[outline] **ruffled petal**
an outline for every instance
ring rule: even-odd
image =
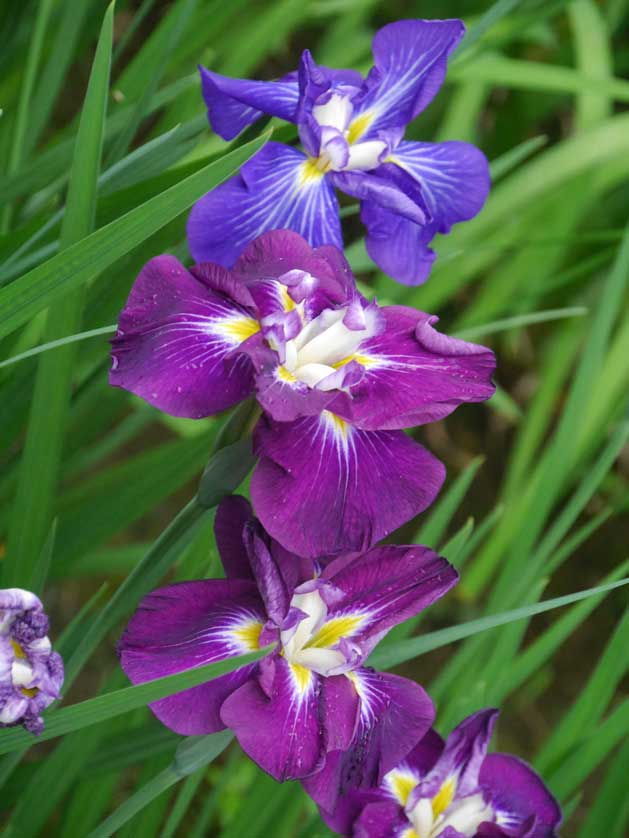
[[[174,256],[164,255],[153,259],[145,265],[134,284],[124,309],[120,315],[117,334],[113,341],[110,383],[135,393],[151,404],[175,416],[199,418],[220,412],[244,399],[253,390],[253,368],[247,356],[233,352],[249,337],[259,331],[259,325],[250,312],[227,297],[215,292],[185,269]]]
[[[500,754],[487,754],[480,769],[479,782],[486,799],[498,815],[498,823],[505,828],[505,834],[518,835],[517,828],[528,823],[531,818],[534,824],[532,831],[526,831],[526,838],[554,838],[562,819],[560,806],[545,786],[540,777],[524,762],[510,755]]]
[[[245,525],[253,519],[253,512],[249,503],[244,497],[234,495],[224,499],[217,508],[214,524],[215,537],[220,558],[227,578],[236,579],[253,579],[248,553],[244,540]]]
[[[385,323],[384,329],[361,344],[354,360],[364,368],[364,375],[351,390],[351,395],[341,395],[328,408],[364,429],[387,429],[411,427],[442,419],[463,403],[484,401],[493,395],[495,388],[491,379],[495,369],[495,355],[487,348],[439,333],[433,326],[439,319],[408,307],[392,306],[380,309]]]
[[[383,545],[374,548],[336,571],[334,561],[324,571],[323,578],[329,580],[338,590],[338,595],[329,613],[329,620],[344,623],[351,619],[356,622],[351,635],[352,641],[358,644],[366,657],[390,628],[419,613],[450,590],[458,580],[458,573],[447,561],[426,547],[414,546]]]
[[[179,583],[156,590],[143,599],[122,636],[119,647],[122,668],[134,684],[257,650],[260,633],[267,618],[254,582],[230,580],[205,580]],[[220,709],[224,699],[249,679],[255,671],[257,664],[251,664],[201,685],[161,700],[150,705],[157,718],[177,733],[188,735],[209,734],[225,727],[220,717]]]
[[[302,778],[321,768],[325,752],[325,739],[320,717],[321,678],[309,670],[290,664],[281,655],[262,661],[260,677],[249,681],[229,696],[222,706],[221,717],[224,724],[233,729],[243,750],[262,768],[279,781]]]
[[[388,159],[411,175],[419,184],[423,198],[430,212],[431,220],[436,223],[436,232],[448,233],[454,223],[471,219],[480,211],[485,202],[491,186],[488,162],[484,154],[477,147],[463,142],[451,141],[439,143],[402,142]]]
[[[350,679],[358,694],[360,702],[360,714],[353,742],[349,748],[329,753],[324,766],[320,772],[304,781],[306,792],[328,813],[334,812],[339,796],[347,794],[354,790],[369,789],[380,785],[386,773],[396,766],[429,729],[434,718],[434,707],[430,698],[418,684],[398,676],[380,673],[364,668],[360,668],[345,677]]]
[[[380,130],[405,126],[427,106],[439,90],[446,73],[448,56],[455,48],[464,34],[465,28],[461,20],[402,20],[386,25],[377,32],[373,41],[374,66],[367,79],[364,92],[355,102],[357,116],[356,121],[363,127],[361,141],[376,136]]]
[[[288,549],[300,555],[314,558],[365,550],[426,508],[433,501],[444,479],[444,468],[440,462],[401,431],[360,431],[327,411],[316,417],[308,417],[289,423],[278,423],[264,417],[259,423],[254,438],[255,449],[261,458],[252,476],[251,489],[253,505],[265,529]]]
[[[362,202],[372,202],[387,211],[404,218],[413,223],[421,225],[427,223],[429,219],[421,191],[409,176],[397,167],[388,163],[377,168],[372,172],[358,171],[336,172],[329,176],[337,188],[358,199]]]
[[[213,130],[225,140],[230,140],[237,136],[242,130],[265,114],[278,117],[288,121],[295,121],[299,95],[299,91],[296,73],[292,73],[276,81],[269,82],[244,80],[227,77],[200,66],[200,69],[203,96],[208,110],[208,118]]]
[[[212,261],[231,268],[248,243],[267,230],[286,228],[298,232],[313,246],[332,244],[342,248],[338,203],[329,179],[312,166],[301,152],[279,143],[269,142],[242,167],[240,174],[217,187],[198,201],[193,208],[189,217],[187,230],[189,246],[194,259],[199,262]]]

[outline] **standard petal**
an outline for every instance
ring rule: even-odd
[[[458,580],[458,573],[447,561],[426,547],[412,546],[383,545],[374,548],[336,572],[334,561],[325,569],[323,577],[331,582],[341,593],[330,610],[329,620],[341,621],[353,614],[362,621],[352,635],[352,641],[358,644],[366,657],[388,630],[395,625],[419,613],[450,590]]]
[[[320,772],[304,781],[305,789],[326,812],[334,812],[339,796],[361,789],[370,789],[380,785],[385,775],[403,760],[408,753],[429,729],[434,718],[434,705],[422,687],[410,680],[393,675],[380,673],[364,668],[359,668],[347,676],[354,686],[360,701],[360,714],[353,742],[347,749],[329,753],[324,766]]]
[[[409,823],[402,810],[392,801],[383,800],[372,802],[367,804],[354,824],[351,834],[352,838],[406,838],[415,835],[409,828]]]
[[[355,360],[364,367],[365,373],[361,380],[351,388],[351,395],[341,395],[328,408],[364,429],[388,429],[412,427],[442,419],[463,403],[484,401],[493,395],[495,388],[491,380],[495,367],[495,355],[487,348],[439,333],[434,327],[439,318],[407,307],[392,306],[381,309],[385,326],[380,332],[361,344]]]
[[[448,233],[454,223],[471,219],[480,211],[485,202],[491,185],[488,162],[484,154],[477,147],[463,142],[451,141],[439,143],[402,142],[388,159],[411,175],[419,184],[423,198],[439,233]]]
[[[500,754],[490,754],[485,757],[480,770],[479,782],[487,800],[498,815],[498,823],[514,830],[520,825],[533,818],[535,824],[532,831],[525,833],[527,838],[553,838],[562,819],[560,806],[545,786],[540,777],[524,762],[510,755]]]
[[[404,126],[422,111],[430,102],[440,88],[446,73],[448,55],[453,51],[464,34],[465,28],[461,20],[402,20],[386,25],[377,32],[373,41],[374,68],[370,71],[362,96],[354,102],[363,131],[360,140],[376,136],[378,131]]]
[[[209,663],[244,654],[259,649],[258,641],[266,616],[254,582],[224,579],[178,583],[156,590],[143,599],[123,634],[119,646],[122,667],[129,678],[135,684]],[[223,700],[252,676],[258,664],[251,664],[199,686],[158,701],[150,705],[157,718],[179,734],[198,735],[214,732],[224,727],[219,714]]]
[[[194,259],[199,262],[213,261],[230,268],[248,243],[267,230],[288,228],[299,233],[314,246],[332,244],[342,248],[338,203],[329,179],[314,168],[300,151],[276,142],[269,142],[250,160],[242,167],[240,174],[222,184],[199,200],[192,209],[187,228],[189,247]]]
[[[319,769],[324,758],[325,745],[319,710],[321,679],[309,670],[290,664],[280,655],[264,661],[260,668],[263,672],[260,678],[250,680],[231,695],[222,706],[221,717],[225,725],[233,729],[243,750],[262,768],[279,781],[302,778]]]
[[[248,553],[244,539],[244,533],[245,525],[253,519],[253,512],[249,503],[244,497],[234,495],[226,498],[221,502],[216,512],[214,524],[214,532],[218,550],[227,578],[236,579],[253,579]]]
[[[225,296],[212,291],[183,267],[175,257],[164,255],[153,259],[145,265],[134,284],[125,307],[120,315],[117,334],[113,341],[110,383],[135,393],[151,404],[175,416],[201,418],[221,411],[244,399],[253,390],[253,368],[249,358],[233,351],[260,328],[248,311]]]
[[[264,417],[259,423],[254,437],[256,450],[261,458],[252,476],[251,493],[254,507],[265,529],[288,549],[300,555],[313,558],[365,550],[429,506],[441,487],[445,472],[441,463],[401,431],[361,431],[325,410],[319,417],[308,417],[289,423],[278,423]]]
[[[237,136],[242,130],[265,114],[278,117],[288,121],[295,121],[299,92],[296,72],[281,79],[271,82],[243,80],[227,77],[200,66],[200,69],[203,96],[208,110],[208,118],[213,130],[225,140],[230,140]]]

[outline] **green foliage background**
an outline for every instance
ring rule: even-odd
[[[199,62],[226,74],[271,78],[293,69],[305,45],[322,64],[368,69],[374,29],[397,17],[464,17],[469,29],[439,97],[409,129],[412,139],[462,139],[479,144],[492,162],[494,188],[483,213],[438,242],[439,259],[427,285],[408,289],[377,273],[367,258],[354,204],[343,207],[348,257],[366,293],[440,314],[443,330],[490,344],[498,355],[498,395],[485,406],[469,406],[417,435],[448,465],[449,481],[436,507],[395,537],[437,547],[464,573],[460,587],[426,615],[393,631],[371,661],[421,680],[435,697],[442,733],[480,706],[499,705],[503,711],[496,745],[533,761],[566,808],[565,836],[622,838],[627,827],[629,612],[623,580],[627,575],[629,320],[627,316],[629,173],[629,12],[625,0],[443,0],[439,3],[372,0],[118,0],[115,11],[100,0],[34,0],[0,4],[0,563],[2,587],[17,585],[43,592],[69,673],[62,706],[47,713],[47,741],[37,745],[20,731],[0,731],[0,823],[8,836],[191,836],[311,838],[328,834],[298,784],[277,785],[244,757],[226,734],[185,741],[157,724],[145,702],[226,670],[195,671],[145,688],[129,688],[117,667],[114,641],[139,598],[164,578],[188,579],[219,572],[211,531],[212,510],[224,492],[246,486],[247,461],[239,441],[248,410],[198,423],[171,419],[107,384],[108,336],[140,266],[163,250],[187,259],[184,222],[191,203],[238,168],[269,136],[294,141],[292,126],[258,126],[227,146],[207,126],[195,68]],[[198,480],[212,454],[198,494]]]

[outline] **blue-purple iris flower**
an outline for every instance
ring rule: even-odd
[[[113,342],[112,385],[126,388],[172,415],[199,419],[225,410],[254,392],[264,412],[254,432],[254,448],[260,459],[252,475],[251,496],[256,513],[267,531],[293,553],[312,558],[366,549],[430,505],[445,478],[442,464],[401,430],[443,418],[461,403],[483,401],[493,394],[494,353],[484,347],[445,336],[434,329],[435,317],[403,306],[381,307],[359,295],[347,261],[335,247],[312,248],[300,235],[290,231],[270,231],[251,243],[231,271],[210,262],[186,269],[172,256],[159,256],[142,269],[119,320],[119,331]]]
[[[22,724],[26,730],[36,734],[41,733],[45,727],[40,713],[59,696],[64,677],[63,662],[60,655],[52,649],[48,636],[49,622],[41,602],[36,595],[23,589],[13,588],[0,590],[0,728]]]
[[[411,286],[426,280],[436,255],[428,246],[437,233],[447,233],[454,223],[470,219],[481,210],[491,185],[486,158],[475,146],[461,142],[432,143],[403,141],[406,125],[430,104],[445,78],[448,57],[465,32],[461,20],[401,20],[381,28],[373,40],[374,66],[366,78],[352,70],[336,70],[316,65],[307,49],[303,54],[298,71],[274,82],[231,79],[201,67],[203,92],[212,129],[229,140],[265,113],[296,123],[304,151],[272,141],[242,167],[240,174],[209,193],[194,206],[188,224],[188,245],[196,262],[212,261],[231,268],[247,243],[266,230],[287,228],[299,232],[314,246],[330,244],[343,248],[336,189],[359,199],[369,255],[388,275]]]
[[[498,711],[491,709],[480,711],[465,719],[445,741],[431,729],[394,769],[387,773],[380,783],[371,788],[359,788],[346,755],[329,755],[323,772],[305,782],[306,788],[319,803],[323,817],[333,830],[348,838],[555,838],[562,818],[560,807],[538,776],[526,763],[511,755],[486,752]],[[334,798],[339,785],[343,786],[341,797]],[[341,761],[345,774],[334,764]]]
[[[229,726],[248,755],[278,780],[305,778],[325,767],[328,754],[341,751],[352,761],[354,778],[362,784],[378,784],[409,752],[431,727],[435,715],[432,702],[420,685],[395,675],[377,673],[363,664],[369,654],[390,628],[420,612],[454,586],[459,576],[448,562],[425,547],[388,545],[374,548],[364,554],[338,558],[327,564],[293,556],[267,534],[252,516],[250,505],[242,497],[231,497],[222,502],[215,519],[216,539],[227,578],[183,582],[158,589],[143,599],[119,644],[122,667],[134,684],[274,645],[268,658],[150,705],[158,718],[176,732],[187,735],[208,734]]]

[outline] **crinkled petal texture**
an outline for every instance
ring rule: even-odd
[[[321,678],[310,670],[290,664],[280,655],[261,662],[258,677],[248,681],[230,695],[222,706],[221,717],[224,724],[233,729],[243,750],[266,771],[280,781],[304,777],[320,769],[325,757],[325,736],[320,711]]]
[[[176,416],[199,418],[213,414],[232,406],[247,396],[253,390],[253,368],[248,357],[235,351],[245,341],[259,330],[258,323],[244,307],[214,288],[230,281],[219,266],[210,266],[201,280],[185,269],[174,256],[164,255],[152,259],[141,270],[119,319],[118,332],[113,342],[110,384],[128,389],[158,408]]]
[[[313,246],[332,245],[342,248],[343,244],[339,218],[339,208],[333,187],[328,178],[310,164],[303,153],[283,144],[268,142],[253,158],[243,165],[240,174],[217,187],[198,201],[194,206],[189,217],[187,230],[190,252],[197,262],[216,262],[227,267],[232,267],[248,243],[265,231],[276,229],[289,229],[298,232]]]
[[[366,668],[359,668],[346,677],[356,690],[359,700],[359,711],[353,746],[349,749],[330,751],[322,770],[304,782],[306,790],[323,810],[330,814],[334,812],[339,798],[350,790],[375,788],[380,785],[385,775],[403,760],[413,746],[429,729],[434,718],[434,707],[430,698],[418,684],[398,676],[375,672]]]
[[[373,41],[374,66],[367,79],[364,93],[354,101],[358,113],[364,116],[368,126],[361,140],[375,136],[384,129],[403,127],[420,113],[432,100],[440,88],[446,73],[448,56],[455,48],[464,34],[465,28],[461,20],[402,20],[386,25],[377,32]]]
[[[415,546],[381,545],[370,550],[362,556],[348,561],[337,559],[325,569],[321,579],[329,580],[338,591],[334,601],[332,613],[333,619],[339,621],[346,617],[360,620],[351,638],[360,647],[363,658],[367,657],[378,642],[391,628],[423,610],[450,590],[458,582],[458,574],[448,562],[426,547]]]
[[[254,583],[246,580],[205,580],[179,583],[156,590],[143,599],[131,620],[119,644],[121,664],[128,677],[135,684],[257,650],[259,637],[266,619],[263,605]],[[225,727],[220,716],[220,709],[226,697],[251,677],[257,665],[251,664],[198,686],[153,703],[151,708],[160,721],[178,733],[186,735],[209,734]]]
[[[356,360],[364,370],[364,375],[351,390],[351,396],[342,395],[328,407],[362,429],[390,429],[411,427],[442,419],[462,403],[483,401],[491,397],[495,389],[491,379],[495,369],[495,356],[488,348],[441,334],[433,326],[439,318],[406,307],[392,306],[381,309],[385,325],[381,332],[363,343],[356,354]]]
[[[439,143],[402,142],[389,157],[387,165],[404,171],[416,184],[420,191],[427,218],[422,224],[406,216],[393,212],[380,202],[370,199],[361,204],[361,217],[367,229],[366,245],[370,256],[388,274],[409,285],[418,285],[426,279],[436,255],[428,246],[436,233],[448,233],[453,224],[471,219],[482,209],[490,189],[489,165],[482,151],[469,144],[455,141]]]
[[[295,121],[299,95],[297,73],[292,73],[276,81],[270,82],[244,80],[227,77],[200,66],[200,69],[203,96],[207,107],[209,121],[214,131],[227,141],[237,136],[242,130],[265,114],[278,117],[288,121]]]
[[[286,423],[261,418],[254,436],[255,448],[260,457],[252,478],[251,489],[253,505],[265,529],[288,549],[299,555],[313,558],[365,550],[429,506],[443,483],[445,472],[440,462],[401,431],[362,431],[326,411],[320,415]]]
[[[480,769],[479,782],[485,796],[490,802],[497,815],[497,822],[502,834],[511,838],[554,838],[562,819],[561,809],[540,778],[526,763],[510,755],[500,754],[487,754]],[[481,828],[479,832],[480,837],[494,834]]]

